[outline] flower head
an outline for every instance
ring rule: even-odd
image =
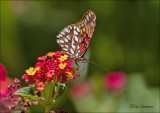
[[[52,80],[55,73],[54,72],[56,71],[52,70],[49,70],[48,74],[47,72],[46,75],[47,78]]]
[[[45,84],[44,86],[43,82],[39,82],[41,83],[38,83],[38,87],[37,90],[42,91],[44,90]]]
[[[48,57],[46,55],[41,57],[38,57],[37,61],[38,60],[44,60]]]
[[[59,68],[62,69],[64,69],[66,67],[66,63],[62,64],[63,63],[59,64]]]
[[[53,56],[54,54],[55,56],[55,52],[51,52],[47,53],[47,56],[52,58]]]
[[[5,81],[7,74],[7,72],[3,64],[0,63],[0,81]]]
[[[15,83],[14,82],[14,80],[10,79],[12,78],[7,77],[7,72],[4,65],[2,64],[0,64],[0,97],[6,97],[9,92],[10,92],[8,89],[8,85]]]
[[[56,53],[55,51],[54,57],[56,57],[56,58],[62,55],[62,52],[58,51]]]
[[[26,79],[26,80],[31,82],[37,85],[39,85],[38,86],[37,90],[41,91],[45,89],[44,88],[45,85],[53,80],[59,81],[59,82],[63,83],[69,80],[73,80],[77,78],[82,76],[75,74],[75,70],[76,72],[77,68],[70,67],[73,62],[67,59],[69,57],[66,55],[62,54],[62,52],[58,51],[56,52],[50,52],[48,53],[44,56],[38,58],[38,60],[42,60],[37,62],[39,63],[36,63],[35,68],[34,67],[30,67],[22,77],[22,79]]]
[[[122,72],[111,72],[113,73],[109,73],[105,76],[104,77],[104,84],[105,88],[113,90],[119,89],[123,88],[126,83],[126,75]]]
[[[68,56],[69,55],[63,55],[65,56],[60,56],[59,60],[62,62],[66,60],[67,60]]]
[[[37,72],[36,71],[33,67],[30,67],[27,71],[26,69],[26,73],[29,75],[33,75]]]
[[[77,99],[81,98],[90,93],[93,91],[92,88],[92,83],[91,85],[90,81],[82,81],[84,82],[80,82],[75,84],[71,87],[71,91],[70,94],[71,94],[73,98],[77,98]]]

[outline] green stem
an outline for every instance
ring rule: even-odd
[[[50,91],[48,99],[49,99],[48,101],[49,104],[52,104],[52,101],[51,101],[52,99],[49,99],[49,98],[52,98],[53,91],[55,86],[56,81],[53,81],[51,85],[51,88],[50,88],[51,90]],[[50,100],[50,101],[49,100]]]
[[[47,101],[47,99],[48,99],[46,95],[45,90],[44,91],[43,90],[44,94],[45,101]]]
[[[54,103],[59,91],[61,85],[62,84],[58,83],[58,86],[56,91],[52,99],[52,105]]]
[[[45,113],[49,113],[51,107],[46,105],[45,108]]]
[[[51,82],[51,86],[50,91],[48,97],[46,97],[45,108],[45,113],[49,113],[50,109],[51,108],[53,103],[52,102],[51,100],[53,99],[49,99],[53,97],[52,96],[54,88],[56,81],[52,81],[54,82]]]

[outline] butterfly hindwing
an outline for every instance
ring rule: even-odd
[[[66,27],[61,31],[60,31],[58,36],[57,34],[57,42],[61,47],[64,52],[72,58],[78,58],[80,54],[79,55],[80,51],[80,46],[79,44],[81,43],[80,34],[80,29],[77,25],[73,24],[71,25],[70,25]]]

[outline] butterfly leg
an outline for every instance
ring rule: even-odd
[[[79,66],[77,62],[74,63],[78,66],[79,69]]]

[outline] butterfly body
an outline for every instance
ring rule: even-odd
[[[85,14],[79,22],[75,24],[72,24],[66,27],[61,31],[59,33],[56,37],[57,37],[57,42],[61,47],[64,52],[64,54],[68,55],[68,56],[76,62],[82,62],[84,63],[89,61],[84,57],[84,56],[87,50],[93,34],[95,28],[96,22],[96,16],[94,12],[89,10]]]

